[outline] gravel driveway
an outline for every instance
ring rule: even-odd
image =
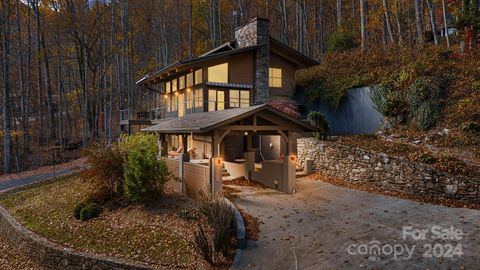
[[[446,269],[477,268],[480,263],[480,210],[460,209],[422,203],[340,187],[314,180],[299,180],[297,186],[297,193],[293,195],[284,194],[268,189],[261,189],[249,187],[234,187],[242,190],[236,204],[261,220],[260,235],[258,242],[250,241],[240,261],[240,269]]]

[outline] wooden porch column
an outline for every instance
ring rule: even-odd
[[[160,134],[160,153],[161,157],[167,157],[168,155],[168,143],[166,139],[167,135],[165,134]]]
[[[293,139],[293,132],[288,130],[288,134],[281,132],[282,136],[285,140],[286,144],[286,152],[284,156],[283,163],[283,185],[282,191],[288,193],[295,193],[296,173],[296,149],[294,149],[296,145]]]
[[[184,163],[190,161],[190,159],[187,147],[188,137],[188,135],[186,135],[182,134],[181,137],[182,141],[183,151],[181,155],[180,154],[179,165],[179,172],[180,188],[180,192],[185,195],[186,195],[186,188],[184,178],[185,172]]]

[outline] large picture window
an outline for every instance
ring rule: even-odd
[[[199,69],[195,71],[195,85],[203,83],[203,69]]]
[[[229,93],[229,105],[231,108],[242,107],[248,107],[250,103],[250,92],[247,90],[230,90]]]
[[[228,83],[228,63],[225,63],[217,65],[209,67],[208,68],[208,80],[209,82]]]
[[[269,68],[269,87],[282,87],[282,70],[279,68]]]

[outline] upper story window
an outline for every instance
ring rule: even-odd
[[[250,92],[247,90],[230,90],[229,93],[229,105],[231,108],[238,107],[248,107],[250,103]]]
[[[193,79],[193,72],[189,73],[186,76],[186,87],[189,87],[193,86],[194,82]]]
[[[194,94],[194,108],[199,109],[203,108],[203,89],[195,89]]]
[[[199,69],[195,71],[195,84],[199,84],[203,83],[203,69]]]
[[[185,87],[185,76],[181,76],[180,78],[179,76],[178,82],[179,80],[178,85],[178,89],[181,90],[179,89],[184,89]]]
[[[269,87],[282,87],[282,70],[279,68],[269,68]]]
[[[228,83],[228,63],[225,63],[217,65],[209,67],[208,68],[208,80],[209,82]]]
[[[172,87],[172,92],[174,92],[178,90],[177,79],[175,79],[171,81]]]
[[[167,94],[171,92],[171,83],[170,82],[166,82],[165,84],[165,88],[166,90],[165,91]]]

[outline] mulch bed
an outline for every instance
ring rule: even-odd
[[[307,177],[303,178],[307,180],[315,180],[324,182],[339,186],[355,189],[377,194],[381,194],[387,196],[397,197],[414,201],[439,205],[450,207],[459,208],[465,208],[476,209],[480,210],[480,203],[476,203],[456,200],[452,199],[438,198],[434,198],[430,196],[416,196],[396,191],[391,191],[375,186],[367,184],[356,184],[347,182],[341,179],[335,178],[328,176],[317,174],[312,174]]]
[[[227,185],[246,186],[260,188],[267,188],[266,186],[254,180],[248,180],[244,177],[239,177],[232,179],[223,181],[223,185]]]
[[[261,221],[260,222],[258,218],[254,217],[242,209],[237,207],[239,210],[242,216],[246,228],[247,238],[258,242],[260,231],[259,225]]]

